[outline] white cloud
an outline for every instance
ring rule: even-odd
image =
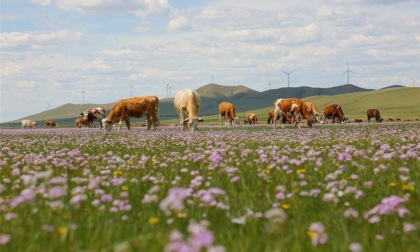
[[[178,30],[187,28],[189,26],[189,22],[188,18],[184,17],[185,16],[181,16],[171,20],[168,25],[168,28],[171,30]]]
[[[80,32],[76,33],[71,33],[66,30],[60,30],[62,31],[48,32],[31,31],[27,32],[18,32],[2,33],[0,34],[1,46],[3,48],[11,48],[20,46],[24,46],[33,47],[34,49],[41,48],[39,46],[46,44],[56,44],[64,42],[75,41],[82,39],[83,35]]]

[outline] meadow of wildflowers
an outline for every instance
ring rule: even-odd
[[[197,133],[181,132],[179,128],[165,127],[149,132],[142,128],[104,135],[100,130],[73,129],[0,130],[0,251],[247,251],[416,251],[420,243],[420,125],[416,123],[359,124],[358,125],[316,126],[312,129],[273,129],[267,126],[238,127],[231,129],[216,127],[201,127]]]

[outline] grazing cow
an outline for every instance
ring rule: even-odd
[[[402,121],[401,118],[397,118],[394,120],[398,121]]]
[[[313,102],[305,102],[305,104],[310,115],[311,115],[313,122],[313,123],[318,122],[321,120],[321,114],[318,110]]]
[[[180,118],[181,130],[183,131],[184,129],[192,132],[197,130],[197,126],[199,122],[205,121],[197,115],[201,105],[201,99],[197,92],[190,89],[185,89],[177,92],[174,101],[174,107]]]
[[[300,128],[300,123],[301,117],[305,118],[307,122],[307,126],[312,129],[312,123],[311,116],[308,111],[305,104],[302,100],[294,98],[288,98],[286,99],[279,99],[274,102],[274,117],[280,116],[279,117],[282,127],[284,128],[284,124],[283,122],[284,118],[288,115],[292,115],[292,120],[295,124],[296,127]],[[276,120],[274,120],[273,129],[276,125]]]
[[[392,118],[387,119],[390,121],[396,121]]]
[[[222,117],[226,118],[225,119],[225,124],[227,124],[230,128],[231,124],[233,128],[236,123],[236,121],[239,119],[236,116],[235,108],[233,104],[228,102],[221,102],[219,105],[220,127],[221,125],[222,127]]]
[[[272,109],[271,108],[268,112],[267,124],[275,123],[274,122],[274,110]]]
[[[346,122],[346,117],[345,117],[343,112],[341,106],[340,106],[336,104],[329,104],[331,105],[326,105],[323,109],[324,118],[323,119],[321,122],[322,124],[326,122],[324,121],[327,119],[332,119],[332,123],[338,122],[336,123],[342,123]]]
[[[25,129],[27,128],[36,129],[37,123],[34,121],[28,120],[24,119],[26,120],[22,120],[22,128]]]
[[[121,129],[124,120],[129,131],[131,129],[130,124],[130,117],[138,118],[146,116],[147,120],[147,130],[149,130],[153,125],[153,129],[155,129],[159,121],[159,101],[158,97],[154,96],[139,96],[120,100],[114,104],[107,117],[102,119],[102,124],[104,128],[104,133],[112,131],[113,124],[118,122],[119,124],[118,133]]]
[[[51,128],[54,127],[58,127],[58,123],[53,120],[46,120],[44,121],[45,127],[50,126]]]
[[[384,120],[380,117],[380,113],[378,109],[368,109],[367,112],[367,118],[369,123],[371,118],[375,118],[376,120],[376,122],[381,122]]]
[[[244,121],[244,124],[248,124],[253,125],[259,124],[258,118],[257,117],[255,113],[247,113]]]
[[[89,126],[87,122],[84,118],[85,117],[80,117],[82,118],[77,118],[75,121],[76,127],[80,128],[83,126],[81,125]]]
[[[102,123],[102,119],[105,118],[105,109],[102,107],[96,107],[98,108],[94,108],[83,111],[81,114],[84,118],[89,128],[91,127],[94,121],[99,121],[100,125],[100,129],[101,128],[103,127]]]

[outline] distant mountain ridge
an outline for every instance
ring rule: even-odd
[[[243,85],[231,86],[224,86],[219,84],[209,83],[195,90],[200,94],[202,102],[200,112],[201,116],[217,114],[219,102],[226,101],[234,103],[237,112],[252,110],[271,106],[274,101],[279,98],[289,98],[287,97],[302,98],[311,96],[330,95],[335,95],[349,93],[368,91],[373,90],[361,88],[351,84],[336,86],[329,88],[316,88],[304,86],[300,87],[289,87],[267,90],[262,92],[256,91]],[[28,119],[38,121],[42,121],[48,119],[69,121],[74,122],[74,119],[80,117],[80,113],[86,109],[101,106],[105,108],[108,113],[114,103],[102,104],[74,104],[68,103],[59,107],[15,120],[8,123],[17,123],[24,119]],[[161,120],[172,119],[178,116],[173,107],[173,98],[160,99],[160,112]]]

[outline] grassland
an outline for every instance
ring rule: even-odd
[[[375,108],[379,109],[383,118],[400,118],[404,120],[411,120],[420,119],[420,104],[419,100],[420,94],[420,88],[399,87],[378,90],[350,93],[338,95],[323,95],[306,97],[302,100],[314,102],[320,111],[327,104],[335,103],[341,105],[346,116],[351,119],[356,118],[360,118],[366,121],[366,110],[370,108]],[[236,89],[228,87],[219,89],[221,90],[206,89],[202,92],[211,97],[203,96],[200,114],[205,120],[205,124],[219,124],[218,109],[219,102],[225,100],[229,101],[230,97],[221,96],[220,93],[228,94],[229,92],[237,96],[241,94],[252,94],[252,102],[246,98],[246,95],[240,99],[236,99],[232,101],[235,106],[239,116],[242,122],[247,112],[255,112],[262,123],[266,122],[268,109],[272,109],[272,104],[275,99],[267,99],[262,96],[255,97],[255,91],[251,91],[240,85]],[[35,115],[26,118],[37,121],[42,125],[43,120],[48,119],[59,119],[61,126],[68,127],[74,127],[74,119],[85,109],[98,106],[103,106],[109,111],[113,104],[86,104],[82,105],[72,104],[67,104],[58,108]],[[173,107],[173,99],[162,99],[160,102],[160,113],[162,123],[166,125],[177,124],[178,116]],[[20,128],[20,120],[18,120],[10,124],[0,124],[1,128]],[[134,120],[142,125],[146,119]],[[282,93],[277,98],[285,98]]]
[[[142,128],[104,135],[100,130],[75,129],[0,130],[0,251],[24,251],[416,251],[420,242],[420,172],[419,123],[407,123],[357,124],[321,126],[311,129],[298,129],[290,127],[275,130],[264,126],[253,126],[230,128],[201,126],[198,133],[180,132],[179,127],[165,127],[148,132]]]

